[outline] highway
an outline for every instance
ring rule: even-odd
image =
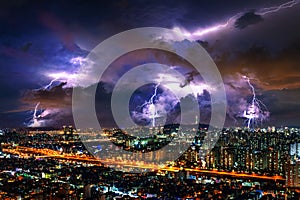
[[[238,178],[256,179],[278,181],[284,181],[285,178],[281,176],[267,176],[255,174],[249,174],[232,172],[228,172],[213,170],[209,170],[193,168],[166,167],[162,167],[154,163],[144,163],[143,161],[123,160],[117,160],[113,158],[101,159],[97,159],[97,158],[84,155],[77,155],[62,153],[62,152],[49,149],[40,149],[22,146],[18,146],[14,148],[3,148],[3,152],[7,153],[16,154],[22,157],[27,158],[33,156],[38,159],[39,158],[49,158],[63,160],[91,163],[102,166],[120,166],[128,168],[132,168],[151,169],[152,171],[156,170],[173,172],[177,172],[183,169],[188,172],[199,174],[215,176],[220,176]]]

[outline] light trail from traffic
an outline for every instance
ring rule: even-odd
[[[26,153],[30,152],[32,155],[34,152],[36,159],[43,158],[48,158],[62,160],[76,161],[88,163],[92,163],[96,165],[107,166],[114,165],[121,165],[125,167],[134,168],[148,169],[152,169],[152,171],[159,170],[159,171],[178,172],[184,169],[185,171],[190,172],[201,174],[209,175],[222,176],[226,176],[234,178],[239,178],[256,179],[278,181],[285,181],[285,178],[280,176],[269,176],[254,174],[249,174],[233,172],[229,172],[213,170],[198,169],[194,168],[166,167],[162,167],[156,164],[146,163],[141,162],[137,161],[121,161],[110,159],[98,159],[93,157],[87,156],[83,156],[68,154],[63,154],[59,151],[48,149],[41,149],[19,146],[14,149],[3,148],[3,152],[20,155],[25,157]]]

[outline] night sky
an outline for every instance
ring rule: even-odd
[[[65,124],[73,124],[71,104],[72,104],[72,87],[83,87],[73,79],[78,71],[86,62],[85,58],[99,43],[113,35],[126,30],[142,27],[161,27],[179,30],[203,46],[214,60],[222,76],[225,85],[227,97],[227,111],[226,126],[245,126],[245,119],[241,116],[247,105],[251,100],[252,94],[243,76],[249,77],[256,90],[257,96],[266,106],[267,118],[259,125],[266,126],[270,125],[281,126],[300,126],[300,1],[271,0],[233,1],[146,1],[142,0],[98,1],[84,0],[62,1],[43,1],[11,0],[0,3],[0,91],[0,127],[52,126],[59,127]],[[126,55],[115,61],[98,86],[97,110],[108,127],[110,123],[110,110],[104,105],[109,104],[111,89],[123,70],[128,69],[135,65],[150,62],[164,63],[173,66],[180,66],[183,73],[188,73],[187,64],[175,56],[152,50],[143,50]],[[134,105],[143,103],[143,98],[149,98],[148,94],[152,92],[153,85],[136,92],[137,96],[132,98],[130,109],[135,110]],[[205,91],[199,91],[198,99],[203,109],[210,110],[206,105],[210,95]],[[159,88],[160,104],[171,105],[165,97],[161,88]],[[225,25],[216,30],[206,33],[200,32],[218,25]],[[174,104],[168,110],[171,115],[178,106]],[[38,102],[38,107],[35,120],[33,120],[34,109]],[[201,84],[201,81],[197,82],[197,77],[193,77],[194,84]],[[204,124],[209,116],[204,115],[203,120]],[[54,78],[58,79],[47,86]]]

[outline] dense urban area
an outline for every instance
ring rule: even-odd
[[[3,129],[0,133],[1,148],[0,169],[0,199],[7,199],[165,199],[279,199],[299,199],[300,181],[300,144],[299,129],[285,127],[281,128],[269,127],[264,129],[230,128],[221,130],[217,133],[201,125],[194,135],[190,135],[188,127],[182,128],[175,125],[170,125],[166,127],[138,128],[122,131],[118,129],[105,129],[101,131],[91,130],[76,130],[69,126],[65,126],[61,130],[41,129]],[[173,143],[174,147],[183,143],[188,141],[191,145],[180,157],[161,165],[149,162],[168,156],[168,153],[155,153],[163,146]],[[205,150],[204,138],[210,134],[217,134],[218,140],[211,150]],[[137,159],[121,157],[111,157],[121,151],[133,152]],[[145,137],[136,137],[129,135],[130,131],[140,132]],[[101,141],[110,141],[111,145],[107,146],[101,145]],[[134,173],[135,169],[145,169],[139,173]]]

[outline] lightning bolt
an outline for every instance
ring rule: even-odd
[[[294,1],[290,1],[282,4],[281,5],[272,7],[266,8],[261,9],[258,13],[257,11],[257,14],[262,15],[264,15],[280,11],[282,9],[290,8],[294,6],[300,2],[298,1],[292,0]]]
[[[225,28],[227,27],[234,21],[239,17],[241,16],[241,13],[239,13],[231,17],[225,22],[221,24],[219,24],[205,28],[201,28],[197,30],[194,32],[189,32],[178,27],[174,27],[173,30],[178,32],[182,34],[187,37],[194,38],[200,37],[209,33],[215,32]]]
[[[35,107],[32,119],[31,121],[32,123],[27,126],[32,127],[37,127],[41,125],[38,120],[38,118],[37,114],[38,108],[40,104],[40,102],[38,102]],[[51,89],[50,88],[54,82],[59,80],[59,77],[56,78],[52,79],[50,82],[50,83],[43,87],[39,89],[37,89],[35,90],[40,90],[40,89],[45,90]],[[42,114],[44,112],[43,110]]]
[[[28,126],[31,127],[35,127],[40,126],[40,123],[38,122],[38,118],[37,114],[38,108],[40,104],[40,102],[38,102],[35,107],[32,119],[32,123]]]
[[[148,101],[147,101],[143,104],[137,107],[140,108],[146,108],[146,109],[150,114],[152,125],[152,127],[155,127],[156,125],[155,119],[157,116],[157,112],[156,108],[155,103],[154,101],[157,95],[157,91],[160,84],[161,83],[157,83],[154,88],[154,91],[152,95]]]
[[[152,120],[152,127],[155,127],[156,123],[155,125],[155,118],[157,114],[156,108],[154,103],[154,99],[157,95],[157,91],[158,87],[160,84],[158,83],[155,87],[154,92],[149,101],[150,103],[149,109],[151,114]]]
[[[198,39],[205,35],[209,34],[210,33],[219,31],[228,27],[232,25],[235,20],[236,20],[244,14],[241,12],[239,12],[231,17],[226,21],[223,23],[218,24],[208,27],[199,29],[194,32],[190,32],[181,28],[177,27],[174,27],[173,30],[178,32],[189,38],[194,39]],[[300,1],[298,0],[297,1],[293,0],[279,5],[277,6],[268,7],[259,9],[255,14],[264,16],[265,15],[280,11],[280,10],[293,7],[299,3]]]
[[[45,88],[42,89],[47,90],[48,90],[54,82],[58,80],[58,78],[54,78],[56,79],[51,80],[49,84],[43,87]]]
[[[40,102],[38,102],[35,107],[33,115],[31,122],[28,126],[31,127],[37,127],[41,126],[41,124],[38,119],[39,117],[37,115],[38,108],[40,104]],[[53,79],[50,82],[50,83],[43,87],[39,89],[34,89],[38,91],[39,90],[49,90],[54,82],[59,80],[60,77],[57,77]],[[41,114],[44,114],[42,113],[46,110],[43,110]]]
[[[247,127],[250,128],[251,124],[255,124],[255,120],[259,118],[262,122],[267,116],[268,118],[269,112],[267,111],[263,111],[268,109],[267,108],[266,105],[261,102],[256,96],[256,92],[254,87],[251,83],[250,78],[246,76],[243,76],[244,79],[246,79],[247,83],[251,90],[252,94],[252,99],[250,104],[247,110],[244,111],[243,116],[243,117],[247,118]]]
[[[218,31],[227,27],[242,14],[240,13],[237,14],[228,19],[225,23],[216,25],[214,26],[199,30],[195,31],[197,32],[192,33],[193,36],[197,36],[199,37],[205,35],[209,33]]]

